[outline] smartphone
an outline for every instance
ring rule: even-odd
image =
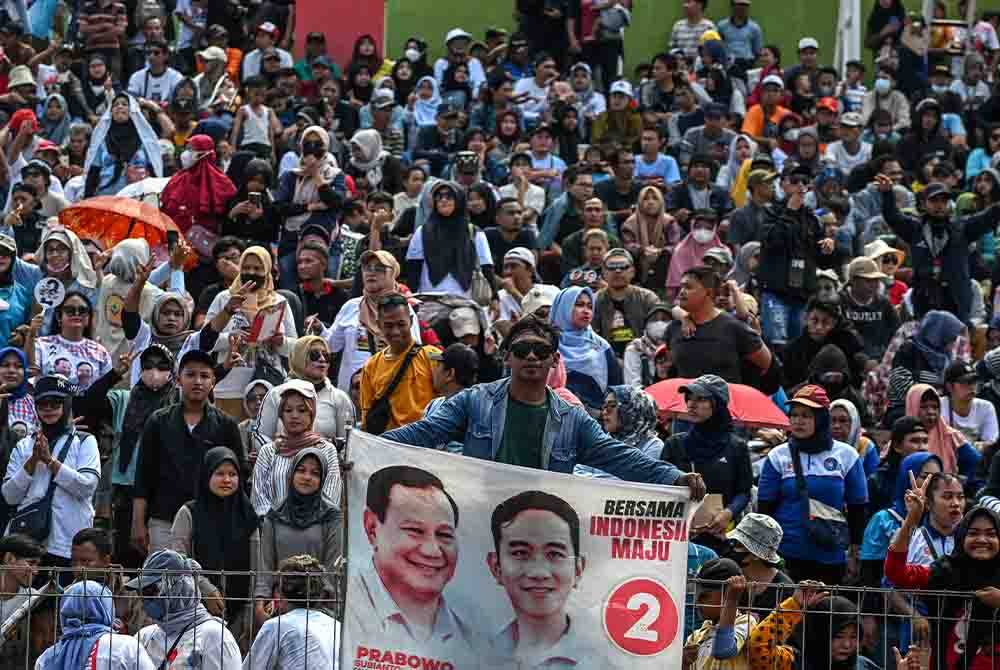
[[[262,206],[262,200],[260,192],[249,192],[248,195],[248,200],[254,207],[259,208]]]
[[[172,254],[177,245],[179,240],[179,235],[178,231],[174,230],[167,230],[167,241],[168,251]]]

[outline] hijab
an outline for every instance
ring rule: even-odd
[[[315,448],[325,443],[324,437],[313,430],[317,409],[317,393],[312,384],[304,380],[296,379],[282,385],[279,403],[279,421],[286,404],[292,395],[299,395],[304,401],[312,419],[308,428],[303,434],[295,437],[284,435],[277,437],[274,442],[277,453],[282,457],[291,458],[304,449]]]
[[[113,632],[114,606],[112,594],[105,586],[95,581],[86,580],[74,583],[64,591],[60,600],[60,619],[62,634],[42,670],[80,670],[89,666],[87,662],[92,649],[102,636]]]
[[[656,405],[651,396],[638,386],[618,385],[609,387],[608,391],[614,395],[618,406],[619,428],[612,434],[618,440],[631,447],[640,448],[657,435],[657,410]]]
[[[496,198],[492,187],[484,182],[478,182],[467,189],[471,192],[477,193],[487,206],[481,214],[477,215],[469,214],[470,222],[479,229],[483,229],[495,225],[496,203]]]
[[[158,389],[152,389],[145,384],[140,375],[138,380],[132,387],[129,393],[118,444],[119,461],[118,466],[120,473],[126,473],[132,461],[136,446],[146,424],[153,412],[169,404],[173,396],[174,385],[173,379],[169,380]],[[158,351],[170,364],[172,369],[175,364],[175,358],[172,351],[164,345],[154,342],[147,348]]]
[[[651,246],[661,248],[669,244],[668,232],[675,220],[666,212],[664,199],[660,189],[654,186],[646,186],[640,190],[637,201],[638,205],[634,213],[630,215],[622,227],[623,232],[631,232],[642,251]],[[653,217],[647,217],[642,211],[641,204],[648,195],[652,195],[659,203],[659,213]]]
[[[941,459],[943,472],[957,473],[957,463],[956,450],[965,443],[966,439],[962,433],[948,426],[943,417],[939,415],[938,419],[935,425],[928,429],[928,451]],[[925,394],[930,393],[939,399],[937,391],[927,384],[914,384],[906,394],[905,405],[906,415],[917,418],[921,402]]]
[[[693,230],[684,237],[674,250],[669,266],[667,282],[667,288],[678,288],[683,274],[692,268],[703,264],[703,258],[706,252],[714,247],[725,247],[718,234],[718,221],[715,226],[715,233],[711,240],[704,244],[698,242],[694,239]]]
[[[821,409],[808,408],[815,416],[815,433],[810,437],[803,440],[789,435],[788,442],[790,448],[800,453],[815,455],[831,449],[834,442],[831,431],[831,421],[829,409]]]
[[[202,569],[200,564],[194,559],[179,557],[186,565],[187,573],[163,572],[158,583],[157,600],[163,603],[163,619],[154,621],[164,632],[170,640],[176,638],[190,628],[195,628],[209,621],[216,620],[207,610],[202,603],[200,593],[197,585],[195,573]]]
[[[178,293],[168,292],[163,292],[155,299],[151,313],[150,324],[152,335],[152,342],[165,346],[175,358],[193,330],[188,329],[191,319],[191,311],[187,300]],[[173,302],[179,305],[183,313],[183,326],[181,331],[173,335],[165,335],[159,329],[158,321],[160,312],[168,302]]]
[[[258,519],[253,506],[245,491],[240,465],[235,453],[228,448],[219,446],[208,450],[203,457],[195,500],[189,506],[192,519],[192,531],[191,542],[192,554],[207,571],[220,571],[247,572],[251,569],[250,538],[258,530]],[[215,471],[225,463],[232,463],[240,477],[236,490],[231,496],[220,498],[210,490],[210,481]],[[249,595],[249,576],[225,575],[209,575],[209,579],[221,588],[226,580],[226,596],[240,598]]]
[[[832,413],[833,408],[841,408],[847,412],[851,420],[851,426],[848,438],[846,441],[852,447],[857,448],[859,439],[861,435],[861,425],[859,412],[854,403],[846,399],[838,399],[831,403],[830,409]]]
[[[247,296],[254,300],[245,300],[241,309],[252,324],[255,317],[260,310],[276,305],[282,300],[274,287],[272,261],[270,251],[260,246],[253,246],[246,249],[241,255],[240,262],[241,274],[236,277],[229,288],[231,294],[237,292],[243,284],[242,277],[243,262],[250,256],[256,257],[263,264],[265,281],[263,286]]]
[[[806,611],[801,624],[803,648],[797,656],[798,667],[804,670],[854,670],[857,664],[857,653],[845,661],[833,662],[831,655],[832,640],[835,636],[850,625],[859,623],[858,607],[847,598],[840,596],[828,596],[816,602]]]
[[[308,136],[315,136],[320,142],[324,150],[318,171],[323,180],[331,184],[341,172],[335,158],[330,152],[330,135],[323,127],[313,125],[308,127],[303,131],[298,144],[300,157],[304,152],[304,144]],[[291,171],[297,176],[291,202],[301,205],[307,205],[314,202],[320,202],[319,191],[314,179],[306,174],[301,164]],[[309,210],[301,214],[287,217],[284,225],[285,229],[291,232],[297,232],[313,214]],[[378,137],[378,131],[372,130],[374,134]]]
[[[160,195],[161,210],[174,218],[181,231],[186,233],[192,224],[192,217],[196,217],[199,223],[208,223],[225,214],[227,203],[236,195],[237,189],[231,180],[216,165],[216,157],[214,141],[208,135],[193,135],[188,141],[189,150],[201,155],[191,167],[182,169],[172,176]],[[190,215],[185,222],[185,216],[178,216],[183,211]]]
[[[439,88],[436,78],[429,76],[425,76],[420,79],[414,89],[416,96],[413,112],[414,118],[418,127],[426,127],[436,125],[437,113],[437,109],[441,102]],[[431,83],[433,90],[433,94],[430,99],[425,100],[420,97],[418,89],[425,82]]]
[[[119,242],[113,247],[111,257],[107,264],[107,273],[113,275],[121,281],[130,285],[135,281],[136,271],[139,267],[148,263],[150,258],[150,251],[148,242],[144,239],[138,238],[129,238]]]
[[[734,266],[727,278],[735,281],[740,288],[745,288],[753,276],[749,268],[749,264],[754,255],[759,254],[761,247],[761,243],[757,241],[753,241],[745,243],[741,246],[735,260]]]
[[[410,94],[414,92],[417,79],[417,73],[412,63],[407,60],[401,59],[395,63],[392,69],[391,77],[394,84],[395,95],[397,104],[404,106],[406,105]],[[411,70],[411,77],[408,79],[402,79],[399,75],[400,66],[404,64],[408,65]]]
[[[729,177],[731,182],[735,182],[743,162],[738,158],[737,151],[738,145],[741,141],[747,143],[750,149],[750,160],[757,154],[758,146],[751,136],[746,134],[739,134],[731,143],[729,149],[729,155],[727,163]]]
[[[160,177],[164,176],[162,154],[158,137],[143,113],[136,98],[120,92],[115,98],[125,96],[129,100],[129,119],[122,123],[114,122],[111,113],[111,104],[105,110],[93,132],[87,152],[84,168],[84,175],[88,174],[91,166],[101,146],[105,145],[107,151],[116,161],[114,178],[111,183],[118,180],[128,163],[138,151],[140,147],[144,150],[147,159],[152,168],[153,176]]]
[[[707,390],[711,393],[710,399],[713,409],[713,415],[705,422],[694,424],[690,431],[684,436],[683,443],[684,450],[693,463],[703,463],[716,460],[729,444],[729,437],[733,429],[732,417],[728,409],[728,401],[721,391],[726,388],[725,381],[720,378],[716,377],[714,383],[699,383],[698,386]],[[698,379],[702,380],[713,375],[706,375]]]
[[[268,512],[267,517],[273,521],[280,522],[299,530],[304,530],[312,526],[324,523],[338,516],[341,512],[323,499],[323,489],[326,478],[329,474],[326,469],[326,461],[322,451],[315,448],[305,448],[296,454],[288,471],[287,496],[277,507]],[[300,494],[293,485],[294,471],[307,456],[316,459],[322,474],[320,484],[316,491],[307,495]]]
[[[12,400],[17,400],[25,397],[29,391],[29,378],[28,363],[26,355],[22,348],[15,347],[5,347],[0,350],[0,363],[9,354],[13,354],[17,356],[24,374],[24,378],[19,386],[7,392]]]
[[[572,324],[572,315],[575,303],[581,294],[587,294],[594,305],[594,292],[588,287],[572,286],[560,291],[553,303],[550,313],[550,320],[561,332],[559,346],[560,355],[565,364],[567,372],[576,372],[587,376],[595,381],[603,393],[608,388],[608,372],[607,353],[611,346],[588,325],[585,329],[577,329]]]
[[[378,322],[377,305],[382,298],[399,290],[397,282],[400,272],[399,262],[389,252],[376,252],[381,263],[389,265],[394,281],[392,285],[377,293],[371,294],[364,290],[359,308],[359,323],[377,340],[382,338],[382,333]]]
[[[242,402],[244,410],[251,421],[256,420],[256,413],[251,413],[247,403],[247,397],[253,389],[259,386],[263,386],[265,390],[265,394],[275,387],[274,385],[267,381],[262,379],[254,379],[244,387],[242,397]]]
[[[422,229],[424,258],[430,280],[433,285],[440,284],[450,273],[464,291],[468,291],[471,285],[473,274],[478,265],[478,255],[474,245],[466,214],[466,199],[462,188],[454,182],[438,181],[430,190],[431,207],[428,219]],[[446,219],[438,214],[434,198],[437,192],[445,188],[450,189],[455,197],[455,209],[451,216]]]
[[[932,310],[925,315],[921,322],[917,333],[912,340],[914,345],[921,353],[927,361],[934,372],[943,376],[944,371],[950,363],[952,358],[950,348],[961,334],[965,327],[961,320],[950,312],[938,310]]]
[[[42,134],[45,138],[54,143],[61,146],[67,142],[71,120],[66,99],[60,93],[52,93],[45,99],[43,107],[44,111],[42,118]],[[53,120],[49,119],[48,114],[48,110],[50,105],[53,101],[57,102],[63,111],[62,115],[59,119]]]
[[[35,256],[41,260],[40,267],[43,273],[48,274],[47,260],[45,256],[45,245],[50,240],[55,240],[60,242],[70,249],[70,275],[80,286],[89,289],[97,289],[97,274],[92,266],[90,258],[82,242],[74,232],[62,226],[56,217],[52,217],[46,223],[46,228],[42,236],[40,244]]]
[[[905,502],[905,493],[911,488],[910,474],[917,478],[927,461],[935,461],[944,470],[941,458],[929,452],[918,452],[909,455],[901,461],[896,480],[892,508],[900,517],[905,518],[907,514]]]
[[[325,339],[321,337],[313,335],[307,335],[298,338],[289,357],[289,369],[290,375],[294,378],[303,380],[309,383],[305,375],[305,369],[308,364],[308,355],[313,344],[322,344],[325,350],[329,353],[329,348]]]
[[[374,129],[358,130],[351,139],[351,145],[359,148],[362,158],[357,158],[351,152],[350,165],[364,175],[371,186],[371,190],[379,190],[383,180],[383,165],[390,154],[384,150],[381,135]]]

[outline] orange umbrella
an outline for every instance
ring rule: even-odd
[[[770,398],[755,388],[743,385],[730,383],[728,386],[730,397],[728,408],[734,421],[746,425],[787,429],[789,425],[788,417],[778,408]],[[680,387],[692,381],[688,379],[674,378],[657,383],[644,390],[655,399],[660,412],[675,417],[685,417],[687,410],[685,396],[680,391]]]
[[[123,239],[134,238],[146,239],[151,249],[167,245],[167,231],[176,231],[179,239],[183,237],[173,220],[154,206],[145,202],[124,197],[112,196],[99,196],[84,200],[63,210],[59,215],[60,223],[78,235],[82,239],[98,239],[108,250]]]

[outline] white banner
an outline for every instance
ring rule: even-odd
[[[652,486],[585,478],[511,466],[394,443],[356,431],[351,433],[346,459],[354,464],[347,474],[348,578],[340,667],[372,670],[566,667],[595,668],[680,668],[682,651],[688,524],[695,510],[686,488]]]

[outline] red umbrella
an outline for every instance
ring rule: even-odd
[[[738,384],[728,384],[730,398],[728,409],[734,421],[747,425],[788,429],[789,419],[772,400],[755,388]],[[683,417],[687,411],[685,396],[678,390],[693,379],[668,379],[645,389],[656,400],[659,411],[674,416]]]

